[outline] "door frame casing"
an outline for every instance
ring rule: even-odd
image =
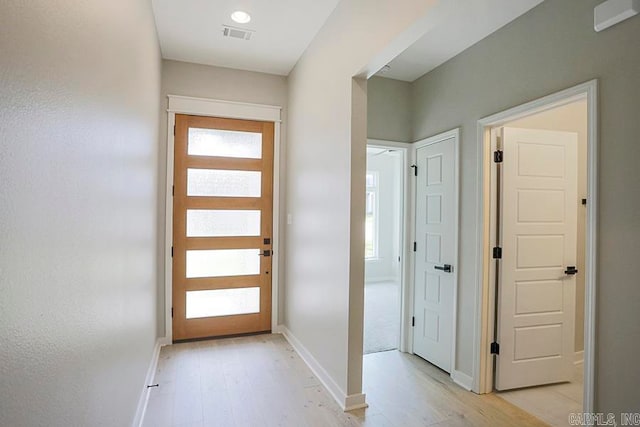
[[[272,122],[274,123],[273,199],[273,233],[272,278],[272,299],[271,328],[272,332],[278,332],[279,282],[280,269],[279,267],[281,247],[279,220],[280,184],[281,116],[282,107],[184,96],[174,95],[168,95],[167,155],[166,170],[165,213],[164,271],[165,277],[165,335],[162,340],[162,345],[170,345],[173,341],[173,326],[171,313],[173,300],[172,294],[173,290],[173,269],[171,252],[173,236],[173,191],[175,142],[174,130],[176,113],[177,114]]]
[[[367,139],[367,147],[391,149],[400,151],[402,155],[402,167],[400,171],[402,179],[401,183],[402,191],[402,198],[400,218],[401,222],[400,227],[400,253],[401,259],[400,268],[401,294],[400,299],[401,303],[400,310],[401,315],[400,328],[400,339],[398,345],[399,352],[409,352],[408,347],[407,336],[410,332],[411,312],[406,304],[406,296],[409,286],[409,253],[407,243],[410,239],[410,217],[409,207],[410,203],[409,188],[411,182],[409,172],[411,161],[410,151],[411,145],[407,143],[375,139]]]
[[[457,341],[457,319],[458,309],[459,263],[460,193],[460,151],[459,147],[460,135],[460,128],[457,128],[411,143],[411,164],[417,164],[417,153],[418,149],[451,139],[453,139],[454,149],[454,177],[455,181],[454,188],[454,259],[452,260],[454,289],[453,297],[451,365],[450,377],[456,383],[465,389],[470,391],[472,378],[457,369],[456,361]],[[410,275],[408,294],[408,302],[409,314],[407,320],[407,352],[413,353],[413,329],[411,325],[411,318],[414,314],[415,272],[415,252],[411,251],[409,271]],[[411,179],[411,204],[409,209],[411,214],[410,223],[410,234],[413,238],[411,242],[415,241],[416,235],[416,206],[417,188],[415,179]],[[410,177],[414,177],[412,171]]]
[[[587,100],[588,127],[587,132],[587,194],[585,280],[584,359],[584,387],[583,412],[592,412],[594,403],[596,299],[597,215],[597,151],[598,147],[597,120],[597,97],[598,83],[596,79],[506,110],[481,119],[477,123],[478,159],[477,215],[476,286],[476,323],[474,343],[473,391],[477,393],[490,393],[493,389],[493,365],[489,347],[493,338],[492,334],[494,318],[493,314],[495,290],[491,284],[495,266],[491,261],[490,252],[494,210],[490,206],[493,192],[490,178],[492,161],[491,157],[492,145],[490,130],[512,121],[546,111],[581,100]]]

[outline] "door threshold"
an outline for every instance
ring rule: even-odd
[[[173,340],[173,344],[187,343],[192,342],[205,341],[225,339],[232,338],[237,338],[250,336],[265,335],[273,333],[270,329],[265,331],[262,331],[246,333],[225,335],[219,336],[214,336],[194,338],[177,340]]]

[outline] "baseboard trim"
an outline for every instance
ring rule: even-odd
[[[134,420],[132,424],[133,427],[142,427],[147,407],[149,396],[149,388],[146,386],[153,383],[158,363],[161,347],[165,346],[166,338],[163,337],[156,340],[151,360],[148,368],[143,387],[143,390],[140,396]]]
[[[473,377],[470,376],[460,371],[454,369],[451,373],[451,378],[454,382],[467,391],[471,391],[473,387]]]
[[[368,405],[366,402],[366,395],[363,393],[358,393],[360,394],[349,395],[345,397],[344,407],[343,409],[345,412],[368,407]]]
[[[329,393],[343,410],[345,411],[366,407],[365,394],[350,395],[348,396],[344,392],[304,345],[291,332],[284,324],[278,327],[280,333],[281,333],[322,384],[329,392]]]
[[[584,363],[584,350],[580,351],[576,351],[575,353],[574,360],[574,364],[576,365],[580,365]]]

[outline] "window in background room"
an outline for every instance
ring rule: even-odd
[[[376,258],[378,254],[378,196],[378,173],[368,171],[366,175],[366,210],[365,233],[365,259],[369,259]]]

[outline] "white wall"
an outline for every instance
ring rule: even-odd
[[[377,172],[378,181],[377,198],[377,228],[378,250],[377,257],[365,260],[365,282],[386,281],[394,281],[399,279],[400,270],[398,258],[400,254],[399,242],[400,238],[400,208],[402,203],[401,172],[401,156],[399,152],[385,152],[379,153],[367,154],[367,172]]]
[[[593,9],[601,0],[566,1],[548,0],[413,83],[414,140],[461,126],[461,237],[473,239],[477,236],[476,215],[477,168],[480,142],[476,140],[477,120],[490,115],[595,78],[599,79],[599,157],[598,254],[597,269],[596,384],[595,409],[600,412],[638,411],[640,372],[637,356],[640,351],[640,324],[637,313],[640,300],[638,245],[640,238],[640,169],[638,165],[640,146],[637,141],[640,134],[640,87],[638,80],[640,65],[640,17],[636,16],[597,34],[593,28]],[[476,241],[468,244],[461,243],[457,349],[460,353],[456,366],[466,374],[472,374],[472,356],[476,284]]]
[[[433,2],[418,0],[380,0],[374,8],[365,0],[342,0],[289,76],[289,110],[287,172],[287,210],[292,216],[292,224],[287,227],[287,245],[285,319],[287,327],[326,372],[335,395],[359,395],[361,391],[364,260],[364,187],[366,144],[366,81],[351,78],[372,63],[385,64],[422,34],[417,28]]]
[[[588,121],[587,100],[582,100],[515,121],[507,124],[507,126],[524,128],[576,132],[578,136],[578,199],[587,198],[587,143]],[[578,206],[577,231],[577,268],[579,272],[576,277],[575,336],[575,351],[584,351],[584,319],[585,297],[585,260],[586,250],[585,246],[586,230],[586,206],[577,201]]]
[[[156,340],[157,155],[160,78],[160,54],[149,0],[77,1],[3,0],[0,4],[0,240],[0,426],[126,426],[132,423]]]
[[[261,73],[237,70],[170,60],[162,60],[162,78],[160,120],[159,167],[161,184],[166,182],[167,139],[167,112],[168,102],[167,95],[179,95],[242,102],[280,106],[283,107],[282,116],[283,125],[281,129],[281,168],[279,172],[280,182],[284,184],[286,177],[285,159],[286,153],[287,93],[287,77]],[[284,246],[285,216],[281,214],[280,231],[280,286],[279,323],[283,323],[285,290],[284,281]],[[159,259],[165,260],[164,242],[165,234],[165,209],[166,191],[165,184],[159,186],[158,205],[160,245],[158,250]],[[164,264],[160,264],[158,271],[159,278],[158,327],[162,337],[165,333],[165,303]],[[281,213],[285,211],[284,191],[281,191],[281,199],[273,203],[279,203]]]

